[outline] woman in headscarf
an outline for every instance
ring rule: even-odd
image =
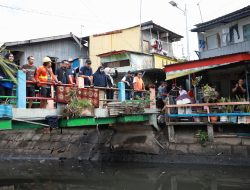
[[[116,69],[107,67],[107,68],[104,69],[104,71],[107,77],[107,86],[108,88],[113,88],[114,86],[114,79],[117,78],[118,74],[117,70]],[[106,92],[107,99],[108,99],[112,100],[114,96],[114,90],[110,89],[108,89]]]
[[[97,70],[93,75],[93,85],[97,87],[107,87],[107,77],[105,73],[104,74],[104,70],[103,66],[100,66]]]

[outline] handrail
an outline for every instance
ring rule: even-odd
[[[2,78],[4,79],[0,79],[0,82],[3,82],[1,81],[6,82],[13,82],[13,80],[9,79],[8,79]]]
[[[243,113],[200,113],[184,114],[165,114],[165,116],[173,118],[178,117],[202,117],[217,116],[250,116],[250,113],[246,112],[241,112]]]
[[[172,105],[165,105],[163,109],[161,110],[165,110],[167,108],[174,108],[189,107],[197,107],[212,106],[220,106],[235,105],[250,105],[250,102],[246,101],[244,102],[231,102],[215,103],[206,103],[192,104],[188,104]]]

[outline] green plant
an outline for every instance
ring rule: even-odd
[[[246,109],[246,105],[238,105],[237,107],[241,112],[245,112]],[[242,98],[238,96],[236,96],[236,101],[239,102],[244,102],[247,100],[244,98]]]
[[[93,107],[93,106],[90,100],[86,99],[80,99],[77,95],[77,88],[75,87],[69,91],[67,95],[67,99],[69,100],[68,104],[64,107],[62,114],[64,118],[78,118],[82,116],[82,113],[84,109],[92,109]]]
[[[223,113],[232,113],[234,110],[234,106],[232,105],[223,105],[222,107],[221,105],[220,111]],[[220,104],[221,103],[231,102],[231,99],[229,98],[221,97],[219,100]]]
[[[246,105],[246,112],[250,113],[250,105]]]
[[[216,101],[218,97],[218,93],[215,89],[215,88],[210,87],[207,83],[206,85],[202,87],[202,91],[204,100],[206,102],[214,102]]]
[[[198,134],[199,142],[201,145],[205,146],[205,145],[208,140],[208,136],[207,132],[202,130],[198,130]]]
[[[0,68],[6,76],[16,84],[17,84],[17,80],[15,76],[17,72],[18,68],[18,66],[14,63],[12,63],[7,60],[0,54]],[[2,49],[0,52],[0,53],[4,51],[7,51]]]

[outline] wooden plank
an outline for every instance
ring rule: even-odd
[[[178,117],[202,117],[217,116],[250,116],[250,113],[249,112],[246,112],[242,113],[217,113],[197,114],[196,113],[192,114],[165,114],[165,117],[177,118]]]
[[[207,125],[207,122],[167,122],[166,125],[169,126],[174,125],[172,126],[177,125],[190,125],[194,126]]]
[[[168,132],[169,142],[175,142],[175,136],[174,127],[175,126],[172,125],[168,126]]]
[[[213,125],[209,123],[207,125],[208,139],[210,142],[213,142],[214,138],[214,134]]]
[[[163,109],[164,111],[167,108],[173,108],[188,107],[197,107],[212,106],[217,106],[232,105],[250,105],[250,102],[246,101],[247,102],[232,102],[216,103],[208,103],[192,104],[188,104],[172,105],[165,105]]]

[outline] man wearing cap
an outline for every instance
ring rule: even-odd
[[[84,66],[80,68],[80,74],[79,72],[80,77],[84,78],[84,85],[87,86],[92,86],[93,84],[93,72],[91,66],[91,62],[90,60],[86,60],[85,64]]]
[[[134,97],[142,97],[142,93],[141,91],[145,89],[144,83],[142,79],[142,74],[140,71],[139,73],[135,75],[133,82],[135,92],[134,93]]]
[[[126,75],[123,77],[121,81],[125,83],[125,90],[126,88],[125,94],[126,100],[130,100],[131,98],[131,91],[133,88],[133,76],[132,76],[130,71],[128,71]]]
[[[41,66],[37,69],[35,77],[36,81],[38,81],[38,85],[40,88],[40,93],[42,97],[51,97],[51,87],[49,83],[59,83],[54,74],[51,67],[51,59],[48,57],[44,57],[43,60],[43,65]],[[40,108],[46,108],[47,100],[41,100],[40,103]]]

